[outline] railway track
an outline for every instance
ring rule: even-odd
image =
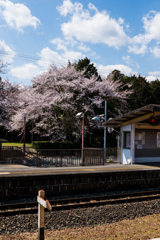
[[[73,198],[65,199],[51,200],[49,201],[52,206],[52,211],[56,211],[72,209],[79,208],[84,208],[96,206],[100,206],[110,204],[117,204],[126,203],[137,202],[153,200],[158,199],[160,198],[160,190],[156,190],[154,191],[150,191],[131,193],[117,194],[111,195],[95,196],[89,197]],[[38,213],[38,203],[36,202],[29,202],[27,203],[22,203],[10,204],[0,205],[0,216],[9,216],[25,214],[33,214]]]

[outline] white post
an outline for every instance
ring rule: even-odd
[[[123,137],[122,124],[120,127],[120,156],[119,163],[122,164],[123,164],[123,158],[122,154],[123,144]]]
[[[132,124],[131,125],[131,164],[135,163],[134,162],[135,156],[135,123],[134,123]]]
[[[44,240],[44,209],[45,209],[39,202],[38,204],[38,240]],[[45,191],[41,190],[39,191],[38,192],[38,196],[44,199],[45,197]]]

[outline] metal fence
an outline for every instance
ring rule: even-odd
[[[33,150],[26,148],[25,155],[23,153],[23,149],[19,147],[2,147],[1,151],[0,152],[0,163],[15,164],[22,164],[27,166],[42,167],[51,167],[74,166],[79,166],[102,165],[106,164],[110,162],[116,162],[117,160],[117,149],[115,148],[107,148],[106,151],[106,159],[104,159],[104,149],[92,148],[84,148],[83,153],[81,149],[45,149]]]
[[[44,149],[40,149],[42,150],[37,150],[37,157],[39,166],[47,167],[48,166],[57,166],[55,167],[64,166],[80,166],[81,164],[81,150],[79,149],[54,149],[50,150]]]
[[[21,148],[14,146],[16,147],[9,147],[5,146],[5,147],[0,148],[0,163],[6,163],[10,164],[17,163],[21,164],[23,157],[23,152]]]

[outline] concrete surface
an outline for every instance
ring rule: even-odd
[[[99,173],[112,172],[136,171],[149,170],[160,170],[160,166],[151,166],[136,164],[128,165],[116,164],[112,164],[101,166],[81,166],[75,167],[77,166],[69,167],[52,167],[48,168],[30,167],[21,165],[11,164],[0,164],[0,177],[6,175],[22,176],[27,175],[35,175],[50,174],[54,175],[57,174],[76,173],[84,173],[89,172],[87,173],[96,172],[94,173],[101,172]]]

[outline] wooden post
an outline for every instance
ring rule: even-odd
[[[47,208],[50,212],[51,214],[52,208],[48,200],[45,199],[45,191],[41,190],[39,191],[38,192],[37,200],[38,204],[38,240],[44,240],[44,209]]]
[[[39,202],[38,204],[38,240],[44,240],[44,209],[45,209]],[[41,190],[39,191],[38,192],[38,196],[44,199],[45,197],[45,191]]]

